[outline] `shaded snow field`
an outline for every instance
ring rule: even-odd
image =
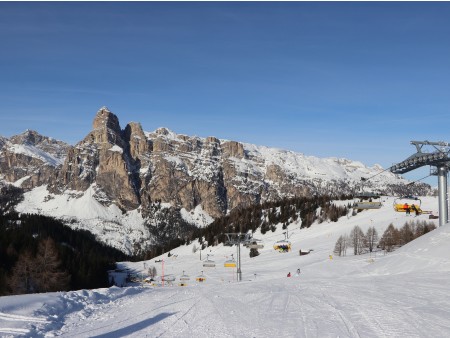
[[[114,204],[107,206],[101,204],[95,197],[97,193],[96,185],[92,184],[85,192],[67,190],[62,194],[53,194],[48,191],[46,185],[34,188],[24,194],[24,199],[16,208],[17,212],[41,214],[61,219],[73,229],[79,229],[88,230],[103,242],[124,252],[131,255],[134,251],[134,243],[140,243],[147,238],[151,238],[149,231],[144,224],[144,220],[139,209],[132,210],[124,213]],[[195,224],[199,227],[205,227],[214,220],[198,205],[194,210],[188,211],[181,209],[181,216],[187,221]],[[14,183],[18,187],[28,176]],[[162,203],[162,207],[171,205]]]
[[[203,268],[199,250],[194,253],[193,246],[199,247],[197,242],[171,251],[172,256],[165,255],[145,262],[123,262],[118,265],[137,273],[143,273],[153,265],[161,275],[162,264],[159,260],[164,258],[164,273],[177,277],[172,286],[157,287],[141,286],[4,297],[0,297],[0,336],[54,337],[279,337],[450,337],[450,225],[445,225],[413,241],[396,251],[385,255],[381,252],[353,257],[350,249],[346,257],[331,257],[337,237],[348,233],[357,224],[365,231],[373,225],[381,235],[390,223],[400,228],[406,220],[428,220],[428,214],[416,217],[394,212],[392,206],[393,198],[386,198],[381,209],[364,211],[354,216],[343,217],[336,223],[313,224],[309,229],[299,229],[300,224],[290,224],[289,233],[293,251],[281,254],[272,249],[273,242],[285,238],[280,224],[276,232],[268,232],[264,236],[255,232],[255,237],[261,239],[265,246],[258,257],[249,259],[249,249],[242,247],[242,282],[235,282],[235,269],[223,267],[225,260],[236,254],[236,247],[225,247],[221,245],[203,250],[202,259],[208,254],[217,263],[215,268]],[[422,199],[422,209],[437,212],[438,198],[428,197]],[[191,277],[186,286],[177,286],[183,272]],[[201,285],[194,280],[202,272],[207,279]],[[315,249],[309,255],[299,256],[299,250]],[[298,277],[294,274],[299,267],[302,271]],[[291,278],[285,277],[289,271],[293,274]]]

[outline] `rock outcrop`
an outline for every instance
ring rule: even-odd
[[[106,195],[108,199],[102,199],[102,203],[114,203],[124,210],[136,209],[140,204],[140,198],[139,193],[140,183],[135,174],[136,164],[130,152],[130,142],[126,132],[121,130],[118,118],[104,106],[97,113],[93,122],[93,130],[80,142],[70,150],[64,163],[56,178],[51,184],[52,191],[63,191],[67,189],[83,191],[93,184]],[[132,128],[128,129],[128,136],[133,139]]]

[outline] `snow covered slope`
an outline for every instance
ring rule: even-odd
[[[88,230],[103,242],[128,254],[132,254],[136,243],[141,244],[150,240],[150,236],[147,229],[144,226],[144,222],[141,214],[138,210],[134,210],[124,213],[114,204],[107,206],[103,205],[98,201],[99,197],[95,198],[98,193],[95,184],[83,192],[75,191],[66,191],[62,194],[53,194],[47,191],[47,187],[44,185],[36,188],[24,194],[24,199],[16,208],[17,211],[23,213],[32,213],[48,215],[62,220],[72,228]]]
[[[314,224],[308,229],[299,229],[299,223],[288,228],[293,249],[290,253],[277,253],[272,248],[272,243],[285,237],[280,223],[277,231],[255,236],[263,241],[265,246],[258,257],[249,258],[248,249],[242,247],[242,282],[235,282],[235,269],[223,267],[225,260],[236,254],[236,247],[212,247],[202,250],[202,260],[208,255],[217,263],[215,268],[203,268],[199,251],[193,252],[198,243],[178,248],[154,260],[134,263],[124,262],[119,265],[141,274],[154,266],[161,275],[162,263],[157,261],[164,259],[164,274],[177,277],[173,286],[116,288],[47,294],[4,297],[0,298],[0,336],[119,337],[364,337],[450,337],[450,261],[450,223],[437,229],[406,245],[397,251],[386,255],[382,252],[358,256],[330,257],[337,239],[341,234],[348,234],[356,224],[364,230],[373,225],[381,235],[390,223],[400,228],[407,220],[429,221],[427,215],[415,217],[393,212],[392,199],[387,198],[382,209],[361,212],[355,216],[342,217],[337,223]],[[423,198],[422,209],[437,212],[437,198]],[[182,273],[191,277],[186,286],[177,286]],[[201,284],[196,282],[194,278],[203,272],[207,280]],[[299,250],[315,249],[309,255],[299,257]],[[302,274],[286,279],[287,272],[294,274],[299,267]]]

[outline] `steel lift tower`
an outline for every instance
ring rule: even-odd
[[[230,246],[235,245],[237,245],[237,281],[242,281],[241,260],[240,245],[243,244],[249,244],[251,239],[250,235],[245,233],[225,233],[227,240],[225,244]]]
[[[409,157],[405,160],[392,166],[390,169],[391,172],[397,174],[402,174],[427,165],[431,166],[431,175],[438,175],[439,212],[439,225],[442,226],[448,222],[448,206],[447,183],[447,177],[450,166],[450,158],[449,154],[450,150],[450,144],[443,142],[415,141],[411,141],[411,144],[415,145],[417,152]],[[433,147],[433,152],[423,152],[422,149],[425,145]]]

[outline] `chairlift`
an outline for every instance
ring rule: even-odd
[[[180,281],[186,281],[190,280],[190,277],[188,275],[187,276],[183,270],[183,275],[180,277]]]
[[[274,243],[273,248],[277,251],[281,253],[286,253],[290,251],[291,251],[291,242],[287,240],[281,240]]]
[[[262,244],[258,244],[257,242],[254,242],[250,243],[247,247],[251,249],[263,249],[264,247],[264,245]]]
[[[355,195],[354,208],[359,210],[370,209],[379,209],[382,207],[381,196],[377,194],[370,192],[365,192]]]
[[[421,201],[418,197],[407,195],[409,196],[404,196],[396,198],[393,203],[394,210],[397,212],[406,212],[408,208],[411,211],[413,204],[416,209],[417,209],[418,213],[423,213],[422,209],[421,208]]]
[[[201,283],[205,281],[206,279],[207,278],[203,275],[203,271],[202,270],[201,274],[196,277],[196,281]]]
[[[215,261],[214,261],[210,259],[209,258],[209,254],[207,254],[207,259],[203,261],[203,267],[214,267],[216,266]]]
[[[256,239],[251,239],[248,243],[244,244],[244,246],[250,249],[260,249],[264,248],[264,245],[260,243],[257,243],[261,241]]]
[[[161,276],[161,281],[172,282],[176,280],[174,279],[176,279],[174,275],[163,275],[165,276]]]
[[[236,262],[233,256],[234,255],[231,255],[231,259],[226,260],[224,264],[224,267],[228,267],[235,268],[236,266]]]

